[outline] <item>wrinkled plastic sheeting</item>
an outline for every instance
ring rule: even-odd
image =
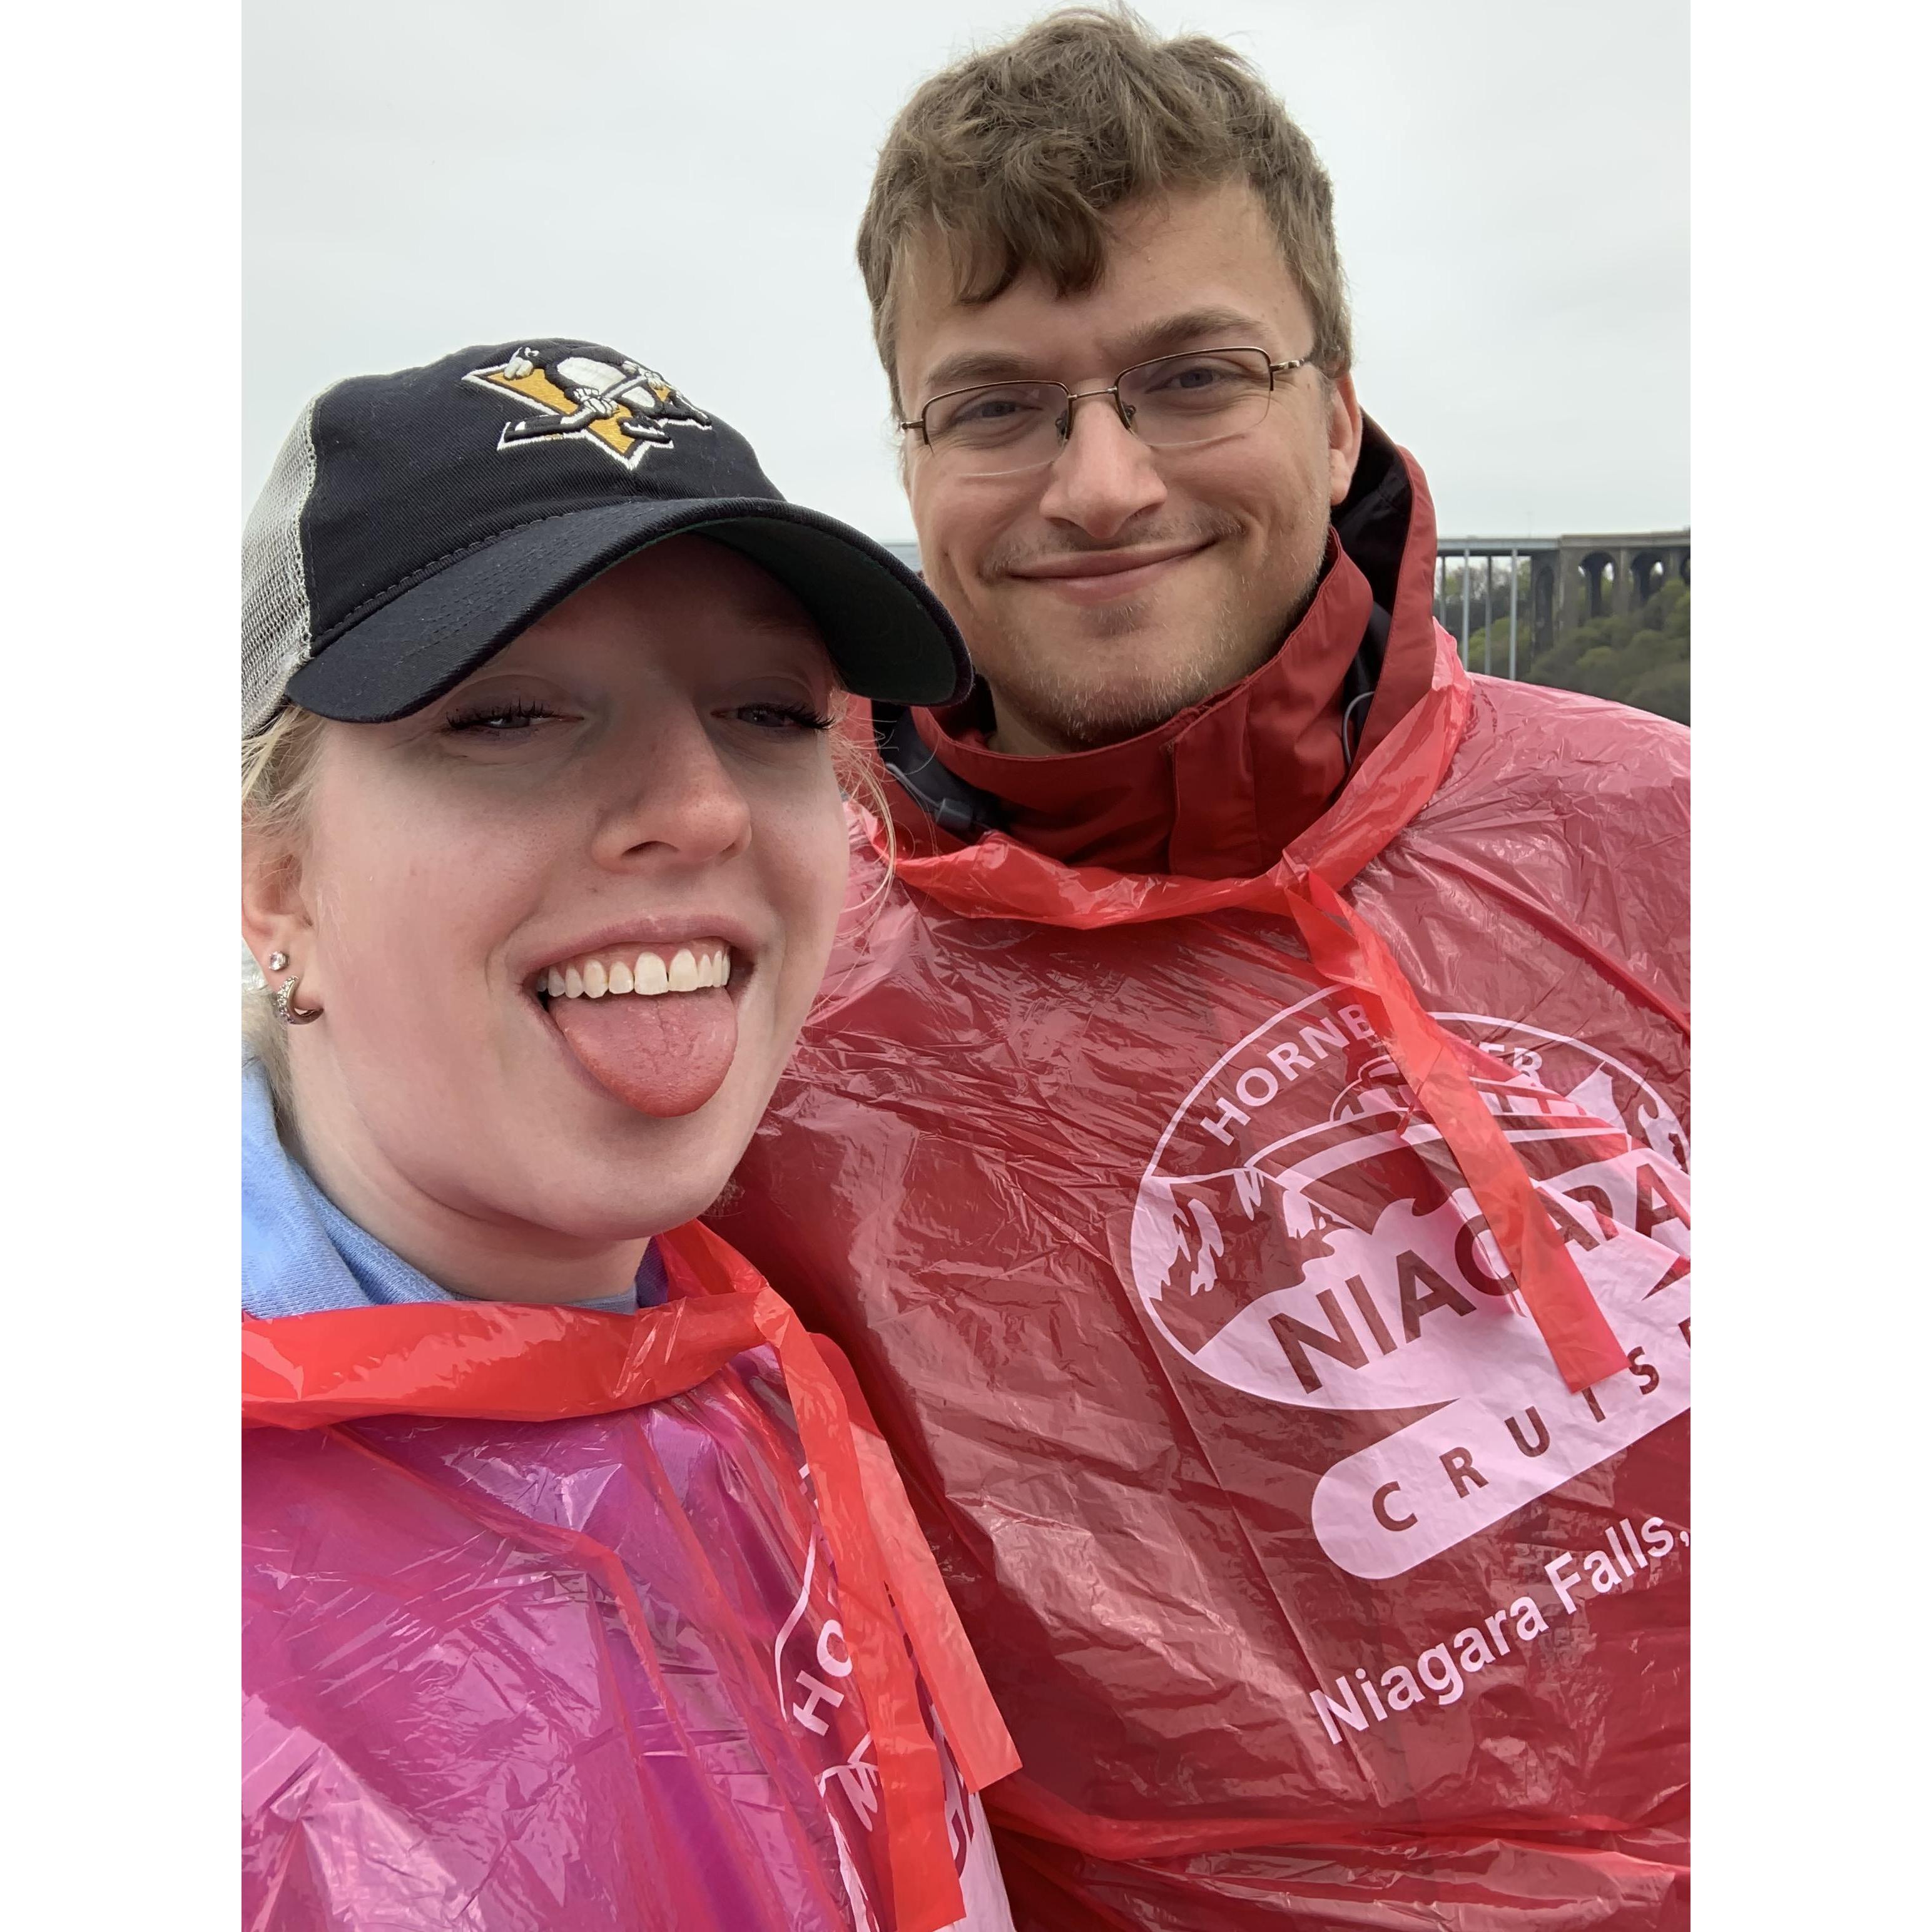
[[[1682,1923],[1688,1793],[1688,734],[1618,706],[1466,679],[1442,646],[1436,685],[1288,856],[1304,898],[1332,887],[1443,1042],[1616,1338],[1614,1373],[1574,1389],[1508,1273],[1478,1198],[1390,1044],[1371,980],[1326,977],[1289,905],[1251,882],[1162,880],[1060,867],[1007,839],[901,860],[892,883],[861,836],[848,921],[821,1000],[740,1174],[742,1195],[718,1225],[852,1358],[1025,1766],[987,1796],[1024,1932],[1281,1932],[1286,1926],[1557,1932]]]
[[[863,1717],[849,1695],[824,1549],[796,1475],[805,1460],[774,1361],[758,1349],[685,1393],[626,1412],[544,1424],[394,1418],[321,1430],[254,1430],[244,1438],[244,1923],[254,1932],[848,1932],[884,1922],[867,1843],[878,1802]],[[961,1837],[968,1804],[948,1762],[948,1806]]]
[[[1221,1932],[1252,1924],[1300,1932],[1579,1932],[1631,1928],[1688,1928],[1689,1887],[1680,1834],[1668,1831],[1591,1842],[1574,1836],[1558,1846],[1495,1835],[1437,1834],[1421,1843],[1308,1844],[1291,1850],[1228,1850],[1186,1858],[1114,1863],[1009,1832],[1001,1844],[1016,1919],[1022,1928],[1159,1927],[1161,1932]]]

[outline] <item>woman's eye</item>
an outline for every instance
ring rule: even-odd
[[[816,733],[829,730],[832,718],[803,705],[776,703],[759,703],[736,707],[730,715],[760,729]]]
[[[508,734],[526,730],[536,722],[558,715],[544,706],[533,702],[515,702],[495,705],[454,715],[446,721],[443,729],[451,733],[484,735]]]

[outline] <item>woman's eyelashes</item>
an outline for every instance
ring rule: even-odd
[[[455,734],[507,735],[526,730],[538,721],[561,716],[554,708],[537,700],[512,700],[481,703],[454,712],[444,721],[443,730]]]
[[[729,715],[763,729],[814,733],[828,730],[832,722],[831,717],[814,707],[798,702],[758,701],[735,707]]]
[[[442,722],[439,730],[443,736],[472,743],[506,743],[531,737],[546,724],[574,722],[586,715],[578,706],[545,698],[496,696],[478,698],[454,705]],[[829,730],[835,720],[829,710],[805,698],[772,697],[722,706],[713,716],[772,734],[816,734]]]

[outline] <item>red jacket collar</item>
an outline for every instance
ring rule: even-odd
[[[982,698],[914,716],[920,736],[953,774],[1004,802],[1013,837],[1061,862],[1204,878],[1248,877],[1264,871],[1329,807],[1348,776],[1342,738],[1342,686],[1379,600],[1392,615],[1382,670],[1356,754],[1370,750],[1428,689],[1433,655],[1434,514],[1419,466],[1369,424],[1356,487],[1330,530],[1328,563],[1312,604],[1272,658],[1244,681],[1138,737],[1096,750],[1052,758],[1014,758],[987,748]]]

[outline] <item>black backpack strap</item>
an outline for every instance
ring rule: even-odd
[[[1378,682],[1390,626],[1390,614],[1378,604],[1372,605],[1363,640],[1345,676],[1342,692],[1342,734],[1346,765],[1352,769],[1368,710]]]
[[[874,701],[871,707],[874,740],[881,764],[906,794],[944,831],[967,842],[974,842],[986,831],[1005,829],[1006,814],[998,800],[957,776],[941,764],[916,732],[909,707]]]

